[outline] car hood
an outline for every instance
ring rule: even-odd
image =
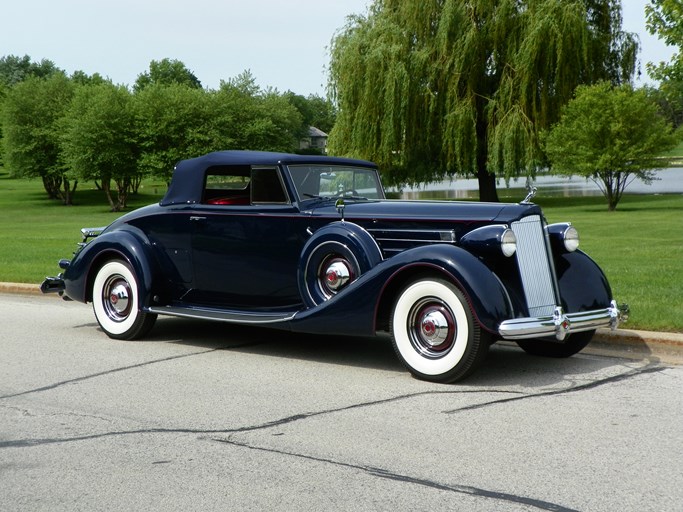
[[[499,203],[485,203],[465,201],[431,201],[417,200],[413,201],[399,200],[345,200],[343,217],[350,220],[356,218],[370,218],[377,221],[387,220],[426,221],[455,221],[471,223],[488,223],[492,222],[509,223],[528,215],[541,214],[540,206],[533,204]],[[321,216],[341,216],[333,201],[327,201],[302,211],[314,217]]]

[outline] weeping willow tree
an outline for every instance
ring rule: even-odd
[[[621,31],[621,3],[617,0],[375,0],[366,16],[353,16],[335,36],[331,44],[330,91],[339,108],[337,122],[330,136],[329,149],[332,153],[375,160],[385,171],[385,180],[392,184],[415,184],[460,175],[475,175],[479,180],[480,200],[497,201],[496,179],[534,173],[544,160],[539,143],[539,133],[558,119],[560,109],[571,97],[577,84],[606,80],[616,84],[630,81],[635,69],[637,42],[635,36]]]

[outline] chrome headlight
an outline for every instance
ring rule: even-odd
[[[573,252],[577,250],[579,246],[579,234],[575,227],[568,223],[556,223],[547,226],[548,233],[552,244],[555,249],[560,251]]]
[[[501,237],[501,250],[504,256],[509,257],[513,256],[515,254],[517,241],[514,232],[510,229],[506,229],[503,233]]]
[[[510,257],[514,255],[516,251],[516,237],[513,231],[506,225],[491,225],[478,228],[464,235],[460,241],[460,245],[470,252],[478,256],[493,257],[499,257],[501,254],[506,257]]]
[[[579,246],[579,236],[578,232],[575,227],[570,225],[564,232],[564,245],[567,251],[574,252]]]

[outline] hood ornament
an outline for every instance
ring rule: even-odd
[[[341,220],[343,223],[344,219],[344,213],[345,203],[342,197],[336,200],[335,206],[336,208],[341,217]]]
[[[527,194],[524,200],[519,203],[522,204],[530,204],[532,198],[536,195],[537,191],[537,187],[533,186],[532,184],[533,182],[529,179],[527,179],[526,188],[528,193]]]

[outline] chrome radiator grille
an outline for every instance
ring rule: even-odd
[[[517,258],[525,296],[531,318],[552,315],[556,305],[554,271],[550,261],[545,240],[545,234],[540,216],[533,215],[512,223],[511,228],[517,237]]]

